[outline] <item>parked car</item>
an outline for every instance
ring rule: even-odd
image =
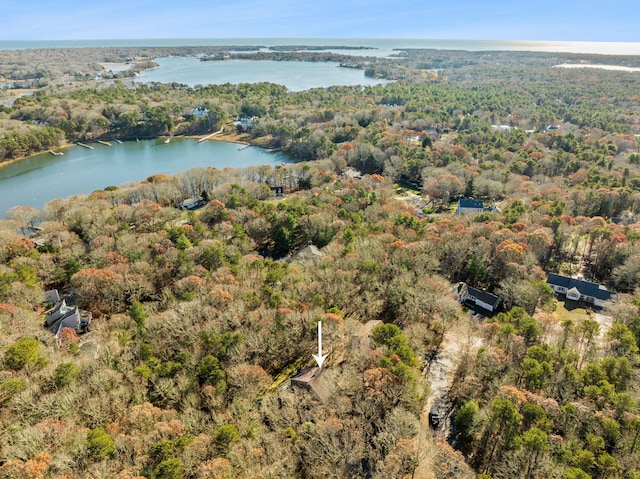
[[[440,416],[439,411],[437,407],[434,407],[430,410],[429,415],[429,421],[432,428],[436,429],[439,427],[440,423]]]

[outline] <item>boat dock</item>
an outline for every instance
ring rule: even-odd
[[[52,150],[48,150],[50,151],[48,152],[54,156],[62,156],[65,154],[62,152],[56,152]]]
[[[109,147],[113,146],[112,143],[105,141],[101,140],[97,140],[97,142],[106,146],[110,146]]]
[[[213,137],[214,136],[223,132],[223,128],[221,128],[221,129],[206,136],[198,140],[198,142],[203,142]]]
[[[119,144],[122,144],[122,141],[118,139],[114,139],[113,141]]]
[[[94,150],[94,147],[80,142],[78,142],[77,145],[80,146],[84,147],[88,149]]]

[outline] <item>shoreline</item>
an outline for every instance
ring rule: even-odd
[[[554,68],[578,69],[581,68],[591,68],[615,71],[636,72],[640,72],[640,68],[634,67],[629,67],[617,65],[599,64],[585,64],[581,63],[577,64],[567,63],[562,64],[554,65]]]
[[[246,135],[235,133],[226,133],[224,132],[206,139],[205,141],[215,141],[239,144],[251,146],[262,146],[251,142],[250,143],[248,136]],[[77,145],[79,144],[65,141],[62,145],[25,156],[20,157],[0,162],[0,169],[10,165],[39,155],[48,153],[49,150],[53,150],[57,151],[62,149],[66,149],[79,146]],[[157,139],[163,138],[190,139],[200,140],[212,134],[210,133],[199,135],[161,136],[154,138]],[[90,143],[97,143],[96,139]],[[130,142],[134,140],[126,140]]]
[[[67,149],[76,146],[78,144],[65,141],[63,144],[55,148],[51,148],[25,156],[20,157],[0,162],[0,170],[4,167],[39,155],[47,153],[51,150],[57,151],[63,149]]]

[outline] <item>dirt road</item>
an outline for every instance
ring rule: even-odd
[[[451,431],[451,409],[447,396],[460,357],[464,352],[476,350],[480,347],[482,339],[473,335],[473,329],[469,320],[465,318],[446,333],[440,349],[431,359],[425,373],[425,380],[430,386],[430,395],[426,402],[420,418],[420,432],[415,440],[422,453],[418,465],[413,476],[414,479],[432,479],[436,477],[433,472],[434,468],[433,457],[429,454],[428,445],[440,438],[446,441]],[[440,419],[439,427],[435,429],[430,425],[430,412],[434,406],[438,408]]]

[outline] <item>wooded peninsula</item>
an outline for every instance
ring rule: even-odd
[[[94,48],[0,51],[0,164],[70,143],[175,136],[204,136],[221,130],[229,138],[290,153],[298,163],[237,169],[196,168],[175,176],[158,174],[130,186],[112,186],[88,195],[51,201],[40,210],[16,205],[0,223],[0,478],[323,478],[640,479],[640,72],[602,70],[596,65],[640,66],[640,57],[552,53],[407,50],[388,58],[341,55],[323,47],[262,50],[258,47]],[[136,83],[130,79],[166,55],[193,56],[210,61],[240,58],[285,61],[333,61],[390,81],[384,85],[319,88],[294,93],[273,83],[202,85]],[[110,72],[109,64],[128,64],[131,68]],[[314,355],[329,355],[318,369]]]

